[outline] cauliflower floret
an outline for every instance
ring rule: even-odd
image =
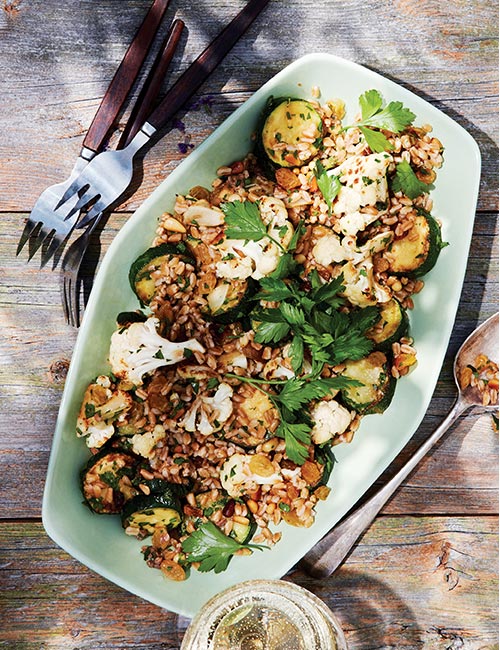
[[[115,431],[113,422],[132,408],[133,401],[130,394],[121,390],[112,391],[110,378],[101,375],[92,383],[88,387],[85,393],[77,420],[76,432],[79,437],[87,436],[86,443],[89,448],[98,448],[111,438]]]
[[[226,422],[232,414],[233,408],[232,400],[233,390],[229,385],[223,382],[219,386],[213,397],[201,396],[197,398],[183,419],[179,424],[188,431],[192,432],[197,431],[206,436],[211,434],[221,429],[224,422]]]
[[[392,232],[380,233],[361,245],[358,246],[355,235],[345,235],[342,239],[335,233],[331,230],[323,226],[318,226],[314,231],[316,242],[312,250],[313,257],[317,264],[323,266],[327,266],[345,261],[352,261],[355,265],[361,262],[368,257],[386,248],[388,244],[392,241],[393,236]]]
[[[311,433],[311,439],[316,444],[321,444],[326,442],[331,439],[336,435],[342,434],[349,426],[352,420],[352,415],[346,408],[339,404],[335,399],[327,401],[319,401],[313,408],[311,412],[311,416],[314,423]]]
[[[312,250],[312,254],[315,261],[320,265],[326,267],[333,263],[339,263],[350,258],[349,251],[344,248],[339,238],[334,232],[324,228],[320,237]]]
[[[216,273],[218,277],[228,279],[244,279],[251,277],[258,280],[273,272],[276,268],[278,264],[280,256],[280,252],[277,246],[266,238],[257,242],[251,241],[245,243],[243,240],[237,240],[227,239],[218,247],[222,256],[222,260],[216,263]]]
[[[391,298],[390,291],[377,283],[374,277],[372,258],[364,259],[360,264],[355,266],[352,262],[348,262],[341,268],[344,276],[345,289],[342,295],[346,297],[351,304],[362,307],[373,306],[379,303],[388,302]]]
[[[152,431],[150,431],[132,436],[131,440],[132,446],[132,451],[136,454],[144,457],[149,458],[153,455],[153,451],[158,442],[166,437],[166,432],[162,425],[156,425]]]
[[[112,334],[109,355],[109,361],[113,372],[116,376],[127,380],[136,385],[141,385],[143,376],[162,366],[174,364],[184,359],[186,350],[201,352],[205,351],[202,345],[195,339],[179,342],[172,342],[161,337],[157,332],[158,318],[150,317],[144,322],[132,323],[128,328],[118,330]]]
[[[364,230],[367,226],[375,221],[379,218],[379,213],[362,213],[357,211],[341,216],[338,223],[341,230],[344,234],[354,236],[359,232]]]
[[[86,433],[88,436],[86,439],[87,446],[92,449],[102,447],[114,434],[115,430],[113,424],[102,421],[88,426]]]
[[[218,277],[228,279],[245,279],[249,277],[258,280],[272,273],[278,265],[282,250],[270,238],[278,241],[284,249],[288,247],[293,236],[294,230],[292,223],[288,220],[288,214],[285,204],[279,199],[272,197],[264,197],[259,204],[259,208],[262,220],[267,227],[269,237],[264,237],[258,241],[246,241],[238,239],[224,239],[217,246],[222,258],[216,265],[216,273]]]
[[[329,171],[328,174],[338,176],[342,185],[333,206],[333,212],[337,215],[352,215],[359,212],[360,208],[366,206],[374,206],[378,203],[386,203],[388,195],[387,169],[392,160],[392,156],[386,152],[364,156],[360,155],[350,157],[339,166]],[[370,223],[367,219],[375,220],[379,215],[363,215],[361,219],[358,215],[351,220],[347,219],[344,224],[347,234],[355,234],[366,227]]]

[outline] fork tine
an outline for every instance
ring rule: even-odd
[[[29,247],[28,262],[29,262],[42,245],[50,236],[50,239],[55,231],[53,229],[49,231],[44,230],[42,223],[35,237],[34,234],[34,230],[29,240]]]
[[[71,315],[70,308],[71,296],[69,295],[71,280],[64,277],[61,285],[62,289],[62,305],[65,319],[68,324],[71,324]]]
[[[17,257],[21,251],[26,243],[29,239],[37,227],[41,225],[41,222],[33,222],[30,218],[26,223],[22,234],[19,240],[18,245],[16,252]]]
[[[75,327],[77,326],[79,309],[78,311],[78,281],[77,277],[73,278],[68,278],[67,287],[67,294],[69,317],[68,321],[71,326]]]
[[[100,194],[96,194],[92,188],[89,185],[87,188],[79,198],[77,202],[69,209],[67,213],[64,217],[64,220],[67,220],[77,213],[82,210],[95,198],[100,198]]]
[[[55,254],[68,238],[70,233],[59,233],[55,232],[51,240],[48,245],[44,250],[42,247],[41,264],[40,268],[44,268],[49,261]]]
[[[91,208],[84,217],[81,218],[76,227],[80,229],[88,225],[96,217],[101,213],[108,207],[104,201],[98,200]]]
[[[80,178],[81,177],[77,177],[69,186],[64,193],[55,207],[55,210],[59,210],[60,207],[65,203],[74,195],[85,189],[85,194],[89,188],[89,184],[87,183],[82,184]]]

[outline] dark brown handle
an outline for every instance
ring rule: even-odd
[[[114,123],[137,77],[149,50],[170,0],[154,0],[142,24],[136,34],[117,70],[102,100],[98,110],[87,133],[83,143],[84,147],[96,152],[100,149],[105,140],[110,129]]]
[[[140,92],[125,128],[122,134],[117,148],[121,148],[129,143],[140,129],[150,113],[151,113],[152,107],[158,96],[170,63],[176,50],[185,25],[182,20],[178,19],[173,22]]]
[[[250,0],[244,8],[223,30],[188,68],[171,88],[164,99],[151,115],[147,122],[157,129],[163,128],[175,114],[195,92],[220,62],[268,3],[270,0]]]

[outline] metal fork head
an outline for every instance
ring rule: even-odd
[[[65,211],[55,209],[64,193],[88,162],[79,157],[68,179],[61,183],[55,184],[45,189],[39,197],[28,218],[18,244],[16,254],[17,256],[28,242],[29,250],[28,262],[32,257],[42,246],[42,268],[52,258],[70,234],[78,218],[77,213],[70,219],[65,220]],[[78,197],[72,199],[68,206],[71,210]]]
[[[85,223],[117,201],[127,189],[133,178],[133,159],[138,150],[149,141],[151,136],[140,130],[129,145],[123,149],[103,152],[95,156],[82,172],[70,185],[62,197],[57,207],[58,211],[65,214],[66,218],[71,218],[76,210],[85,208],[95,201],[91,214],[85,218]],[[76,203],[70,203],[71,200],[75,201],[75,197],[78,197]]]

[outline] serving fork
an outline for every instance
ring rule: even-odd
[[[62,182],[51,186],[42,192],[28,218],[18,244],[16,256],[29,241],[29,261],[42,246],[41,267],[45,266],[69,237],[79,217],[78,210],[74,210],[78,197],[71,197],[69,205],[72,210],[71,217],[67,220],[65,211],[56,209],[63,195],[102,147],[142,67],[167,8],[171,0],[154,0],[116,72],[103,98],[84,140],[80,154],[68,179]]]
[[[150,113],[151,108],[157,97],[170,63],[177,48],[185,25],[182,20],[178,19],[173,22],[158,54],[145,81],[142,89],[136,101],[118,144],[118,148],[122,147],[122,143],[126,146],[136,134],[143,122],[144,116]],[[93,233],[97,226],[104,216],[104,212],[100,212],[85,228],[80,236],[72,242],[62,258],[60,276],[61,294],[63,309],[66,321],[73,326],[78,327],[80,323],[80,287],[78,282],[80,269]],[[75,217],[79,218],[76,212]]]
[[[260,13],[270,0],[251,0],[185,71],[168,92],[166,96],[144,123],[136,135],[126,147],[120,150],[103,152],[96,156],[92,160],[66,190],[57,207],[62,214],[64,210],[67,219],[73,219],[75,214],[87,208],[87,214],[79,220],[77,226],[82,227],[91,222],[97,215],[116,203],[129,187],[133,177],[133,160],[136,154],[148,144],[156,133],[166,124],[194,93]]]

